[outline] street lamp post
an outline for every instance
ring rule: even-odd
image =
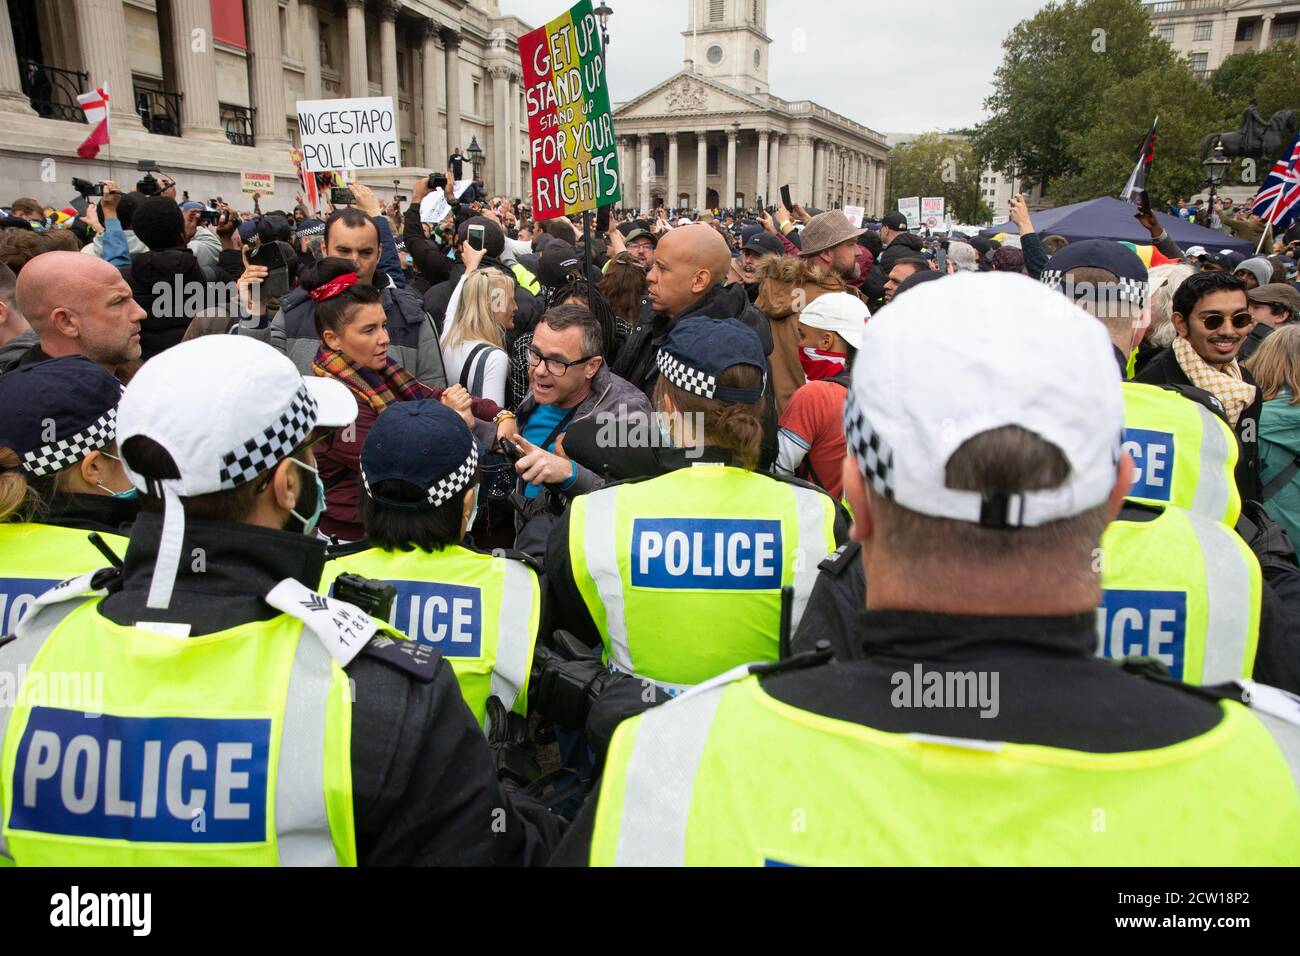
[[[474,179],[479,179],[479,168],[483,155],[483,151],[477,143],[476,136],[472,136],[470,145],[467,150],[467,154],[471,162],[474,173]]]
[[[1216,216],[1216,201],[1217,189],[1223,182],[1231,163],[1225,155],[1221,140],[1216,140],[1215,147],[1212,155],[1201,164],[1206,178],[1206,184],[1209,188],[1209,228],[1215,228],[1214,223]]]

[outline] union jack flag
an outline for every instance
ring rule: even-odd
[[[1276,232],[1286,229],[1300,217],[1300,134],[1278,160],[1252,202],[1252,212],[1270,222]]]

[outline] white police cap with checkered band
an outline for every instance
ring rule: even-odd
[[[166,350],[143,365],[125,390],[118,409],[117,433],[127,475],[140,491],[164,497],[165,509],[163,535],[149,597],[149,608],[165,608],[169,605],[184,534],[184,514],[179,498],[230,490],[244,484],[288,457],[318,427],[340,427],[356,420],[357,403],[347,388],[333,379],[303,377],[289,359],[270,346],[242,336],[218,335],[201,337]],[[169,454],[180,476],[175,479],[141,475],[133,467],[124,445],[135,435],[150,438]]]
[[[1123,404],[1119,374],[1104,326],[1065,298],[1024,276],[1010,273],[961,273],[919,287],[880,310],[866,327],[845,406],[845,432],[848,449],[877,493],[916,513],[997,527],[1036,526],[1078,515],[1105,502],[1114,486],[1123,425]],[[970,438],[1006,426],[1019,426],[1059,448],[1071,468],[1067,480],[1057,488],[1006,495],[947,488],[946,471],[950,458]]]

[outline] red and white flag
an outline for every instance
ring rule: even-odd
[[[79,95],[78,100],[86,115],[87,122],[91,128],[91,133],[77,149],[77,154],[84,159],[94,158],[99,151],[100,147],[109,143],[109,96],[107,83],[92,92]]]

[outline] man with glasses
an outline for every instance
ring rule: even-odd
[[[580,305],[561,305],[546,312],[535,329],[528,353],[530,391],[516,410],[521,432],[516,444],[522,454],[515,467],[524,484],[524,497],[537,498],[544,486],[550,485],[570,496],[589,491],[604,484],[595,473],[563,453],[562,436],[573,423],[605,413],[626,419],[632,412],[649,416],[650,410],[645,394],[609,371],[602,353],[603,331],[597,317]]]
[[[1207,391],[1219,400],[1242,448],[1236,472],[1236,480],[1242,499],[1260,500],[1257,433],[1262,400],[1252,376],[1238,364],[1238,356],[1256,320],[1249,311],[1245,282],[1224,272],[1201,272],[1188,277],[1173,295],[1172,320],[1178,336],[1171,347],[1158,354],[1135,380],[1146,384],[1192,386]]]

